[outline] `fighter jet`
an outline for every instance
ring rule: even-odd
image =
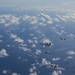
[[[50,46],[51,45],[51,41],[50,43],[40,43],[41,45],[46,46]]]
[[[62,40],[66,40],[66,38],[59,38]]]
[[[51,54],[51,52],[46,52],[48,51],[44,52],[47,54]]]
[[[51,68],[56,68],[56,64],[51,64],[51,66],[50,64]]]

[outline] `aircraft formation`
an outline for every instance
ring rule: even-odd
[[[40,44],[43,46],[51,46],[51,42],[46,43],[48,42],[45,43],[41,42]],[[58,66],[55,64],[50,64],[51,69],[52,68],[56,68]],[[53,52],[48,51],[45,51],[45,54],[49,55]],[[66,38],[60,38],[60,40],[66,40]],[[75,39],[74,37],[73,39]]]

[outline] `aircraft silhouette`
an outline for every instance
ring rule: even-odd
[[[48,51],[44,52],[47,54],[51,54],[51,52],[46,52]]]
[[[59,38],[62,40],[66,40],[66,38]]]
[[[51,64],[51,66],[50,64],[51,68],[56,68],[56,64]]]
[[[51,45],[51,41],[50,43],[39,43],[44,46],[45,45],[46,46],[50,46]]]

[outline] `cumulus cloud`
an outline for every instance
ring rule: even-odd
[[[66,52],[66,54],[73,55],[75,55],[75,51],[70,51]]]
[[[66,61],[74,58],[72,56],[68,56],[65,60]]]
[[[51,41],[49,39],[45,38],[43,39],[43,43],[50,43]]]
[[[28,75],[38,75],[36,70],[38,69],[36,68],[35,64],[31,64],[32,67],[30,69],[30,74]]]
[[[16,37],[18,36],[14,34],[10,34],[10,38],[13,38],[15,42],[24,43],[24,40],[18,37]]]
[[[66,35],[72,39],[75,38],[75,35],[71,33],[71,34]]]
[[[24,40],[18,37],[17,38],[16,37],[14,41],[21,43],[25,42],[24,41]]]
[[[26,51],[30,52],[31,49],[30,49],[26,47],[18,47],[24,51]]]
[[[10,37],[13,38],[17,38],[17,35],[13,34],[11,34]]]
[[[37,49],[35,53],[36,55],[40,55],[41,54],[41,50]]]
[[[67,59],[73,59],[73,57],[72,56],[68,56]]]
[[[37,46],[34,44],[32,44],[32,48],[35,48]]]
[[[38,75],[37,72],[32,72],[34,73],[30,73],[29,75]]]
[[[6,15],[2,14],[4,15],[0,15],[0,23],[4,24],[6,26],[13,25],[17,25],[21,22],[20,21],[19,22],[20,18],[10,14]]]
[[[31,69],[30,67],[30,73],[34,72],[37,68],[36,68],[34,64]]]
[[[7,50],[3,49],[0,51],[0,57],[4,57],[9,56],[6,51]]]
[[[38,22],[38,17],[36,16],[32,16],[26,15],[22,17],[23,21],[29,21],[31,25],[32,24],[33,26],[33,24],[37,24]]]
[[[59,61],[60,59],[58,56],[57,58],[53,58],[52,61]]]
[[[59,35],[66,34],[67,34],[67,32],[63,30],[59,31],[58,30],[56,27],[53,27],[51,28],[52,30],[53,31]],[[62,26],[59,27],[62,29]]]
[[[62,75],[62,71],[60,70],[58,71],[53,71],[52,75]]]
[[[47,61],[46,58],[42,58],[42,65],[50,65],[51,64],[50,61]]]
[[[1,39],[0,42],[3,42]]]
[[[13,75],[19,75],[21,74],[15,73],[10,74]]]
[[[29,43],[33,43],[33,40],[29,39],[28,42]]]
[[[49,24],[52,24],[53,22],[52,18],[48,15],[47,14],[39,13],[48,20],[45,21]]]
[[[57,15],[57,17],[60,21],[67,22],[75,22],[75,12],[72,12],[70,11],[64,15]]]
[[[3,70],[3,74],[7,74],[7,70]]]

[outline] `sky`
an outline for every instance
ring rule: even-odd
[[[74,8],[75,4],[75,0],[0,0],[0,6],[17,6],[24,7],[28,8],[26,7],[31,8],[29,7],[37,8],[35,7],[42,8],[47,7],[60,8]]]

